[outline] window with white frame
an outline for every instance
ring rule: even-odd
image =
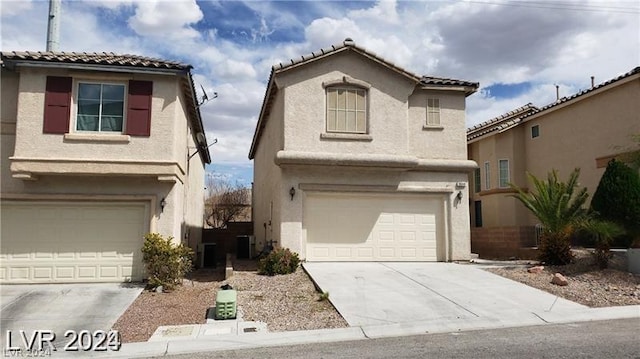
[[[367,133],[366,98],[366,90],[357,88],[330,87],[326,89],[326,101],[327,105],[326,112],[326,128],[327,132],[351,133]]]
[[[535,125],[531,127],[531,138],[535,138],[539,137],[540,134],[539,125]]]
[[[427,126],[440,126],[440,108],[439,99],[435,98],[427,98]]]
[[[105,83],[98,83],[80,82],[78,85],[76,101],[77,108],[76,117],[76,131],[109,132],[122,132],[124,124],[125,94],[125,84]]]
[[[476,193],[481,191],[481,177],[480,168],[476,168],[474,171],[474,190]]]
[[[485,189],[490,189],[490,164],[488,161],[484,163],[485,181]]]
[[[499,167],[499,187],[503,188],[508,187],[508,183],[510,182],[509,173],[509,161],[505,159],[503,159],[498,161]]]

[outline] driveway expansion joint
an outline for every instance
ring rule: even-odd
[[[474,316],[479,318],[480,316],[456,302],[434,290],[428,287],[412,278],[401,272],[389,266],[384,263],[379,263],[383,266],[399,274],[413,282],[437,295],[453,304],[467,312],[471,313]]]

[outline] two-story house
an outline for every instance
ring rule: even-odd
[[[468,129],[467,134],[469,159],[477,162],[479,167],[471,177],[472,188],[470,202],[473,252],[488,257],[506,257],[527,255],[521,248],[537,246],[535,225],[539,222],[513,195],[508,183],[513,183],[525,189],[531,185],[526,172],[543,179],[554,169],[558,170],[560,178],[566,180],[574,168],[580,168],[579,186],[586,187],[591,198],[610,159],[637,148],[631,135],[640,133],[640,66],[627,73],[597,85],[592,81],[591,87],[540,108],[535,107],[530,104]]]
[[[189,65],[145,57],[106,53],[22,52],[2,52],[1,87],[1,222],[0,283],[103,282],[140,281],[144,273],[141,250],[144,234],[156,232],[196,248],[201,239],[204,203],[204,166],[210,159]]]
[[[475,162],[467,160],[465,134],[465,98],[477,90],[478,83],[416,75],[358,46],[349,38],[342,43],[273,67],[249,155],[254,161],[254,229],[258,250],[269,240],[277,246],[290,248],[308,261],[434,261],[469,260],[470,254],[467,175],[476,167]]]

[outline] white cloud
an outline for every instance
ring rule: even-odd
[[[0,17],[2,18],[14,16],[18,15],[24,11],[32,9],[33,5],[31,0],[25,0],[21,1],[0,1]]]
[[[175,0],[171,1],[155,0],[147,0],[136,3],[137,7],[135,11],[135,15],[129,19],[129,24],[139,35],[162,38],[160,37],[167,37],[175,39],[188,38],[195,38],[201,36],[198,32],[190,26],[198,22],[203,18],[203,14],[195,0]]]

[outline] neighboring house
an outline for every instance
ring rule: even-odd
[[[468,173],[477,166],[466,158],[465,137],[465,98],[477,90],[478,83],[415,75],[358,46],[349,38],[343,43],[273,67],[249,155],[254,161],[253,221],[258,251],[269,240],[277,246],[290,248],[308,261],[435,261],[466,260],[470,259],[469,222],[467,200]]]
[[[510,182],[524,188],[531,185],[527,178],[527,172],[544,179],[553,168],[559,171],[559,176],[565,181],[576,166],[581,169],[579,181],[582,187],[586,187],[591,197],[594,193],[609,160],[634,148],[632,134],[640,134],[640,66],[628,73],[540,108],[527,105],[494,119],[468,129],[467,134],[469,159],[476,161],[479,167],[471,177],[472,191],[470,206],[472,229],[472,251],[484,256],[501,257],[518,256],[522,247],[531,247],[536,245],[535,225],[539,222],[519,201],[512,197],[513,191],[507,186]]]
[[[2,136],[1,191],[1,230],[0,283],[116,282],[141,280],[144,272],[141,249],[144,235],[149,232],[157,232],[194,247],[200,242],[204,208],[204,166],[210,159],[189,65],[138,56],[102,53],[2,52],[1,132]]]

